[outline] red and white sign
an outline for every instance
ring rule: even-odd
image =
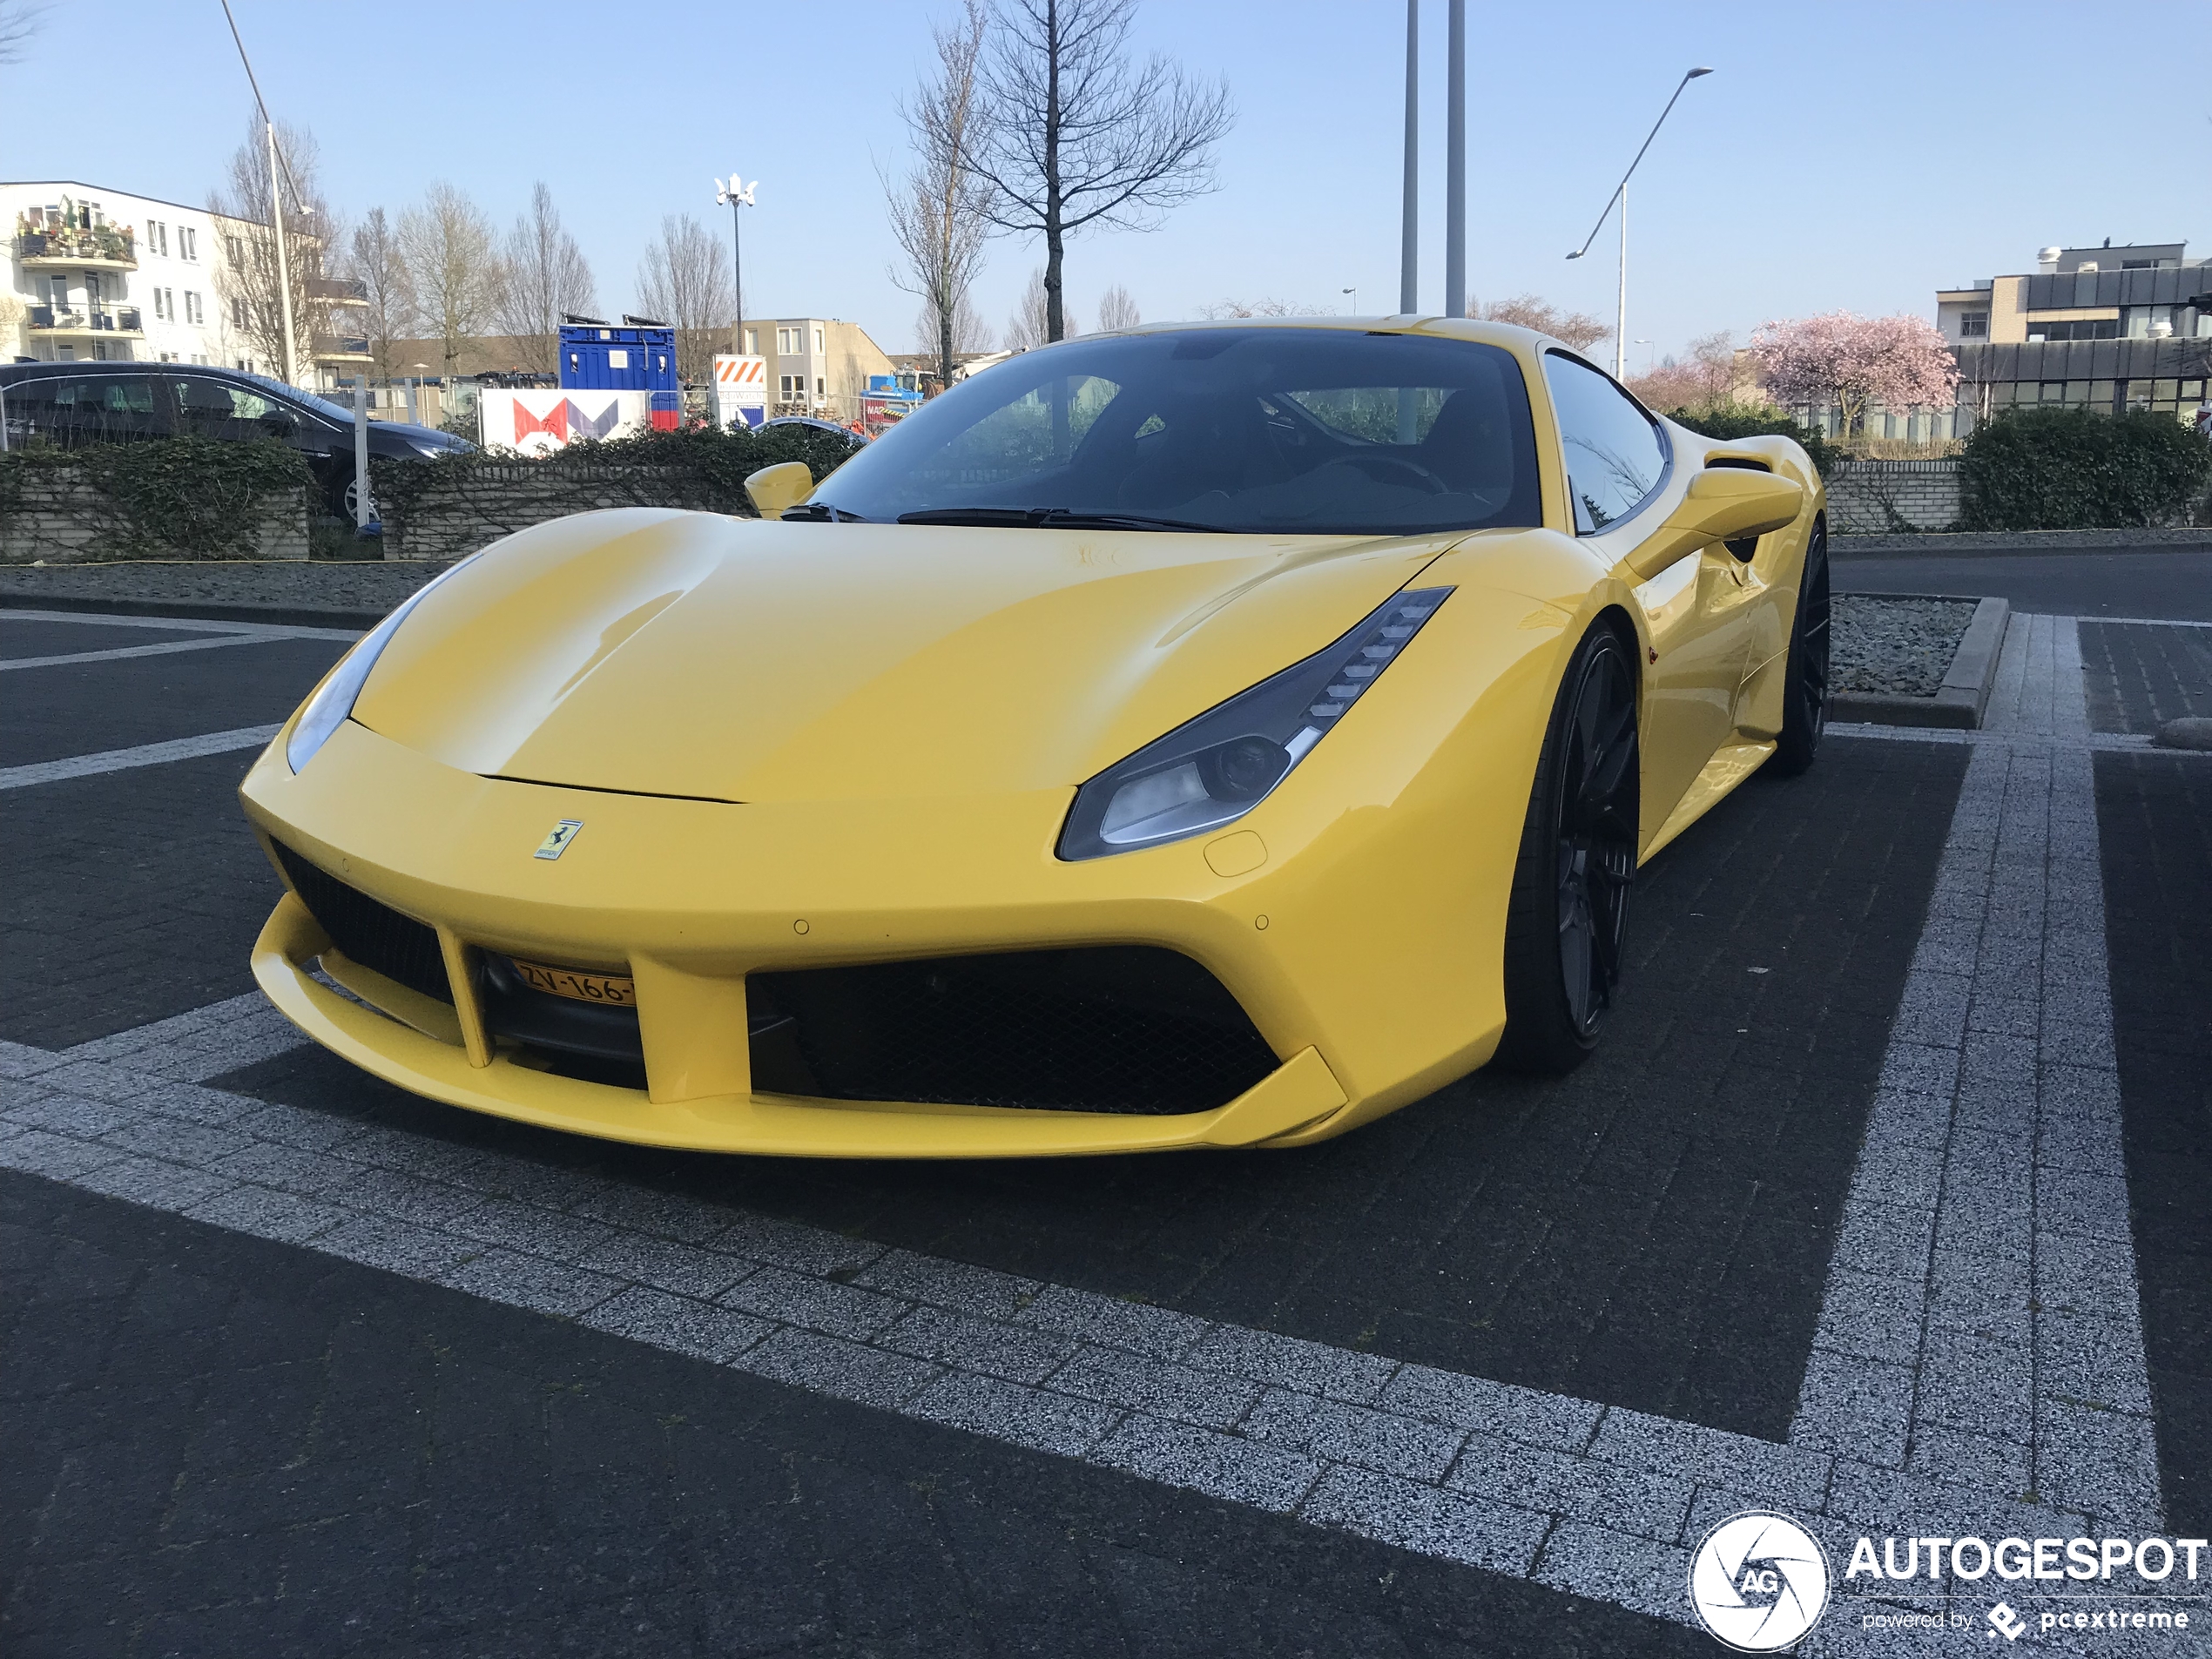
[[[579,442],[628,436],[651,429],[650,394],[640,391],[486,388],[480,392],[482,442],[486,448],[512,449],[526,455],[543,455]]]
[[[740,421],[749,427],[758,427],[765,421],[767,401],[766,359],[759,355],[718,354],[713,360],[712,400],[715,423],[725,428],[732,428]]]

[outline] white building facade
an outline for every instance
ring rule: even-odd
[[[246,333],[242,307],[226,296],[219,276],[239,254],[243,224],[213,212],[70,181],[0,181],[0,229],[6,231],[6,282],[0,288],[0,361],[132,361],[207,364],[265,373],[272,369]],[[367,310],[359,284],[316,279],[307,283],[311,315],[298,318],[302,357],[318,364],[317,380],[328,380],[331,368],[368,362],[364,331],[350,320]]]

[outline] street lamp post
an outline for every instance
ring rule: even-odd
[[[1358,290],[1356,286],[1345,287],[1340,290],[1341,293],[1351,296],[1352,300],[1351,314],[1359,315]]]
[[[1617,203],[1621,210],[1619,266],[1615,340],[1615,379],[1625,379],[1625,316],[1628,237],[1627,217],[1627,187],[1629,180],[1686,85],[1692,80],[1712,73],[1710,67],[1694,67],[1684,75],[1600,216],[1583,246],[1566,256],[1569,260],[1583,258],[1605,219]]]
[[[736,314],[733,325],[732,352],[744,354],[741,254],[740,208],[755,205],[754,194],[759,180],[745,185],[734,171],[727,181],[716,178],[715,182],[717,205],[729,205],[732,212],[733,242],[733,282]]]

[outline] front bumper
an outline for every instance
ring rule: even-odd
[[[295,894],[278,905],[254,952],[255,976],[274,1003],[311,1038],[400,1087],[455,1105],[593,1136],[658,1145],[795,1156],[948,1157],[1066,1155],[1304,1143],[1329,1136],[1428,1091],[1486,1060],[1501,1024],[1495,939],[1469,911],[1505,886],[1468,854],[1470,801],[1426,803],[1399,783],[1393,811],[1342,810],[1363,794],[1357,778],[1317,779],[1328,812],[1312,823],[1279,810],[1265,826],[1276,855],[1247,827],[1231,858],[1205,839],[1074,866],[1052,856],[1069,791],[987,800],[721,803],[644,797],[485,778],[452,769],[349,721],[300,775],[273,744],[240,790],[255,829],[381,903],[437,929],[456,995],[451,1008],[333,959],[329,938]],[[745,976],[757,973],[1000,951],[1113,945],[1163,946],[1196,960],[1233,995],[1280,1062],[1273,1072],[1214,1110],[1150,1115],[799,1097],[754,1090],[745,1049]],[[642,1090],[537,1070],[486,1036],[464,967],[476,949],[634,977],[649,1088]],[[584,824],[557,860],[531,855],[561,819]]]

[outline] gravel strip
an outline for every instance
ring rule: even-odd
[[[145,562],[0,568],[0,592],[29,602],[39,600],[118,600],[156,604],[248,605],[385,613],[448,566],[444,563],[367,561]]]
[[[1939,689],[1977,609],[1976,600],[1840,594],[1833,598],[1831,623],[1831,688],[1837,691],[1933,698]]]

